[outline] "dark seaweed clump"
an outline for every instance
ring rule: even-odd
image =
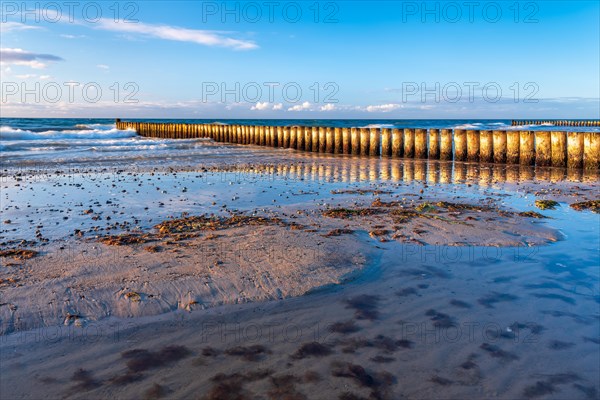
[[[309,357],[323,357],[329,355],[333,353],[330,347],[329,347],[317,342],[309,342],[311,343],[306,343],[301,346],[291,357],[295,359],[303,359]]]
[[[351,308],[355,310],[355,317],[359,319],[376,320],[379,316],[378,307],[380,296],[363,294],[352,298],[346,301],[347,305],[347,308]]]

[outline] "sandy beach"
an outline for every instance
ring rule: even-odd
[[[0,316],[3,337],[1,391],[6,398],[197,398],[201,399],[242,398],[387,398],[596,398],[599,335],[597,250],[598,214],[571,205],[597,199],[598,181],[562,179],[555,183],[545,179],[546,170],[516,170],[467,164],[426,163],[396,160],[340,159],[286,153],[286,159],[260,148],[245,164],[224,162],[170,169],[90,169],[83,166],[56,173],[30,174],[24,169],[3,175],[3,250],[32,250],[3,257]],[[545,209],[537,200],[557,200],[554,209]]]

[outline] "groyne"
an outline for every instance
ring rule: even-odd
[[[600,166],[600,132],[529,131],[443,129],[385,128],[350,128],[306,126],[277,126],[137,122],[116,119],[117,129],[133,129],[141,136],[172,139],[210,138],[219,142],[293,149],[307,152],[352,155],[374,157],[384,157],[489,163],[563,167],[574,169],[598,170]]]

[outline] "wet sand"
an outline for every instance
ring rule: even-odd
[[[599,333],[598,214],[571,209],[570,204],[597,199],[598,183],[582,180],[551,183],[527,173],[524,179],[506,179],[508,170],[449,164],[451,174],[445,178],[446,166],[397,161],[347,160],[342,167],[333,157],[301,157],[284,160],[172,170],[105,171],[46,174],[47,179],[5,174],[2,184],[3,232],[3,249],[26,248],[40,253],[28,260],[3,257],[0,316],[2,327],[0,392],[8,398],[312,398],[507,398],[598,398]],[[539,210],[534,201],[547,198],[560,202],[554,210]],[[229,225],[230,218],[243,218],[243,223]]]

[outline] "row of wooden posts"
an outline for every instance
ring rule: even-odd
[[[512,126],[533,125],[550,125],[559,126],[582,127],[600,127],[600,120],[512,120]]]
[[[439,129],[423,129],[353,128],[302,126],[275,126],[130,122],[117,120],[117,129],[134,129],[140,136],[175,139],[210,138],[220,142],[288,148],[319,153],[360,155],[365,156],[464,161],[473,162],[581,168],[596,170],[600,168],[600,132],[530,131]]]

